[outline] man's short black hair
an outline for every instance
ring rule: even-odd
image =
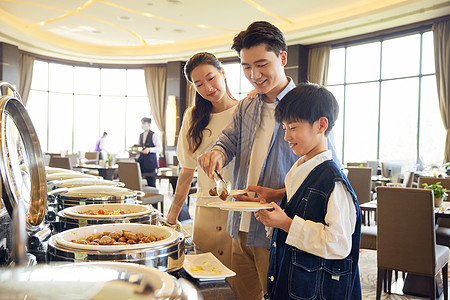
[[[141,119],[141,122],[147,123],[151,123],[152,119],[147,117],[145,117]]]
[[[337,101],[332,93],[322,86],[311,83],[300,83],[298,86],[286,94],[278,104],[275,111],[275,117],[278,122],[283,122],[287,123],[291,122],[306,121],[311,124],[312,124],[320,118],[325,116],[328,120],[328,127],[325,133],[326,137],[333,127],[338,116],[339,108]]]
[[[233,42],[232,48],[240,55],[240,51],[243,49],[248,49],[254,46],[262,44],[266,44],[266,50],[271,51],[278,55],[283,51],[287,51],[287,45],[283,33],[275,26],[268,22],[264,21],[256,21],[249,25],[246,30],[242,31],[234,37]]]

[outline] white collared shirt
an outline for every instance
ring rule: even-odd
[[[348,256],[352,247],[352,235],[355,229],[356,219],[356,210],[351,196],[342,182],[336,182],[335,187],[329,198],[325,220],[326,225],[308,220],[295,216],[291,225],[286,241],[287,244],[309,253],[328,259],[341,259]],[[289,201],[312,170],[317,166],[327,160],[332,159],[331,149],[324,152],[303,163],[301,158],[294,164],[288,173],[285,178],[286,194]]]

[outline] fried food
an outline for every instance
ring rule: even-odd
[[[214,188],[210,189],[209,192],[210,196],[218,196],[217,189],[215,186]]]
[[[166,239],[161,236],[149,235],[145,235],[142,233],[135,233],[127,230],[123,230],[122,233],[118,232],[104,232],[100,234],[93,234],[83,239],[71,240],[71,242],[79,244],[92,245],[101,245],[105,246],[112,245],[127,245],[149,243]]]

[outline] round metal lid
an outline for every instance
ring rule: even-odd
[[[67,191],[58,196],[62,199],[79,199],[102,200],[116,200],[123,199],[136,198],[140,193],[139,191],[135,191],[124,188],[111,186],[106,186],[96,185],[94,186],[87,186],[71,188]]]
[[[2,291],[0,299],[105,299],[132,299],[136,300],[143,299],[201,299],[199,298],[187,298],[177,280],[172,276],[158,269],[132,263],[114,262],[86,262],[80,263],[42,265],[26,268],[12,268],[0,270],[0,287]]]
[[[45,169],[46,174],[63,173],[70,173],[77,172],[72,170],[67,169],[52,167],[46,166]]]
[[[99,179],[102,177],[86,174],[79,172],[64,172],[62,173],[57,173],[47,174],[46,179],[47,177],[47,181],[60,180],[72,179],[77,178],[84,178]]]
[[[0,170],[4,187],[2,193],[2,197],[9,214],[13,216],[13,210],[20,204],[24,205],[26,212],[27,226],[32,228],[41,224],[43,220],[45,213],[47,201],[47,190],[45,170],[43,157],[37,134],[29,116],[25,108],[19,99],[8,95],[3,95],[0,100],[0,128],[1,132],[0,159]],[[0,85],[0,89],[8,88],[13,89],[9,84],[2,82]]]
[[[106,180],[94,178],[74,178],[72,179],[68,179],[55,182],[54,187],[57,188],[65,188],[63,187],[69,188],[85,186],[91,186],[95,185],[110,186],[123,187],[124,183],[116,181]]]

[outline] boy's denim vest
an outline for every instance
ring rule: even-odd
[[[333,190],[336,181],[342,181],[351,195],[356,209],[357,216],[355,230],[352,236],[352,248],[350,254],[345,259],[325,259],[298,249],[286,244],[287,233],[279,228],[274,230],[270,252],[270,261],[267,285],[268,292],[264,298],[277,299],[334,299],[338,300],[351,299],[361,299],[361,291],[358,264],[360,247],[361,213],[355,194],[346,177],[333,161],[329,160],[319,165],[311,171],[300,187],[288,203],[285,195],[281,203],[281,208],[285,209],[285,213],[292,219],[296,215],[308,220],[325,224],[324,220],[326,214],[329,197]]]

